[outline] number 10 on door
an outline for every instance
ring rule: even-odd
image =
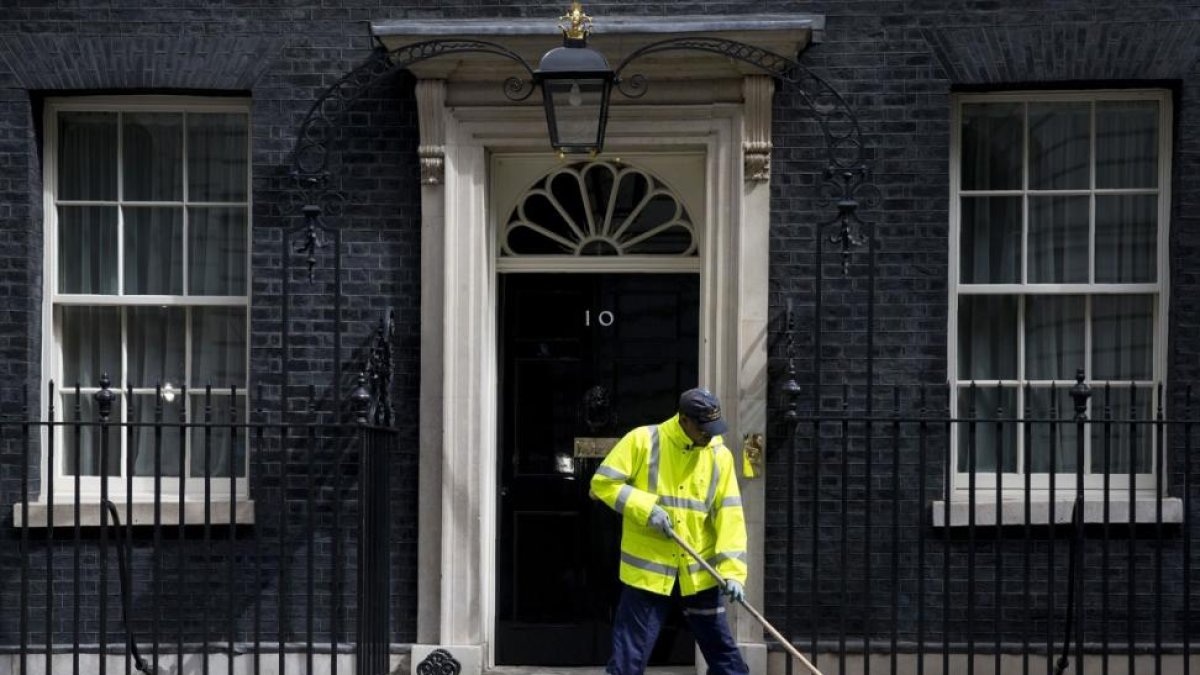
[[[596,315],[595,320],[600,326],[607,327],[613,325],[615,318],[613,312],[608,310],[603,310]],[[589,327],[592,325],[593,317],[590,309],[585,311],[585,326]]]

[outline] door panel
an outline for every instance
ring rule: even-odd
[[[496,657],[499,665],[602,665],[609,657],[611,622],[620,590],[617,573],[621,518],[601,503],[588,498],[588,483],[608,444],[635,426],[659,422],[673,413],[679,392],[697,383],[699,284],[695,274],[513,274],[500,277],[500,466]],[[662,633],[651,662],[656,665],[692,663],[693,643],[677,613]]]

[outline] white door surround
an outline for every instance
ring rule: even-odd
[[[475,83],[421,78],[417,84],[422,172],[422,285],[418,591],[418,633],[411,659],[413,670],[435,649],[446,649],[468,675],[478,675],[493,668],[497,461],[497,225],[490,203],[494,184],[489,172],[493,155],[541,155],[551,165],[560,160],[548,156],[546,124],[540,105],[463,105]],[[740,464],[742,435],[766,430],[770,112],[774,84],[767,76],[733,73],[731,78],[699,89],[677,81],[659,91],[680,93],[679,100],[639,101],[630,106],[614,96],[603,159],[685,153],[703,155],[704,202],[699,269],[701,277],[700,378],[723,399],[730,424],[729,444]],[[753,604],[762,604],[764,483],[762,478],[741,479],[750,541],[748,594]],[[755,675],[766,673],[766,649],[761,628],[741,612],[731,612],[735,634]],[[506,666],[504,673],[523,672]]]

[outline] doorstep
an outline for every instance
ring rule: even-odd
[[[569,668],[551,667],[551,665],[498,665],[498,667],[483,671],[487,675],[606,675],[603,667],[585,668]],[[646,675],[696,675],[696,665],[670,665],[670,667],[652,668],[646,668]]]
[[[414,644],[411,651],[410,672],[414,675],[424,673],[460,673],[464,675],[606,675],[604,666],[578,667],[544,666],[502,666],[484,667],[482,663],[483,649],[477,645],[440,645]],[[739,643],[739,648],[749,667],[751,675],[766,675],[768,655],[766,643]],[[647,675],[695,675],[706,671],[702,655],[696,649],[696,665],[653,667],[646,670]]]

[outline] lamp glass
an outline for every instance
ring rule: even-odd
[[[605,78],[573,77],[546,77],[542,84],[551,141],[556,148],[564,152],[584,152],[597,151],[601,148],[606,114],[604,109],[609,88],[608,82]]]

